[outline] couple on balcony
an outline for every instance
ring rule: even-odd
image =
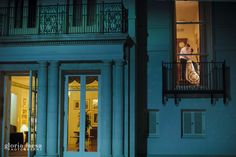
[[[181,65],[181,80],[184,82],[188,82],[195,85],[198,85],[200,81],[199,73],[199,69],[198,65],[195,60],[194,57],[196,57],[196,55],[191,55],[193,54],[193,50],[188,43],[181,49],[179,57]]]

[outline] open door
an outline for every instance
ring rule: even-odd
[[[37,86],[38,88],[37,81],[37,74],[35,72],[31,71],[30,70],[29,79],[29,103],[28,108],[29,112],[28,121],[28,126],[29,130],[27,135],[28,140],[27,141],[29,146],[34,149],[29,149],[28,152],[28,157],[31,157],[35,155],[36,151],[35,147],[36,145],[36,131],[37,111]]]
[[[0,101],[0,105],[1,115],[1,135],[2,137],[1,144],[3,147],[1,154],[2,157],[17,156],[26,156],[31,157],[35,155],[36,143],[36,132],[37,94],[37,77],[36,72],[31,71],[26,73],[21,72],[5,74],[0,75],[0,97],[2,101]]]
[[[2,135],[3,123],[3,107],[4,93],[4,76],[0,71],[0,135]],[[1,142],[0,140],[0,145],[3,146],[2,140]]]

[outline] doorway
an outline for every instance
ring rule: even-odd
[[[90,157],[99,157],[98,140],[98,134],[100,126],[99,120],[100,115],[99,111],[100,97],[99,99],[100,93],[99,91],[100,87],[100,75],[96,74],[94,75],[92,74],[86,75],[65,75],[65,85],[64,116],[64,153],[63,151],[65,157],[69,156]]]
[[[36,138],[37,104],[37,77],[36,72],[31,71],[29,72],[7,73],[1,76],[2,85],[3,85],[1,90],[3,91],[1,97],[3,97],[3,102],[2,107],[3,111],[2,124],[2,139],[1,143],[5,146],[1,153],[3,157],[14,156],[32,157],[35,153]]]

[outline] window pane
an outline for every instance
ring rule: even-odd
[[[195,22],[199,21],[199,8],[198,1],[176,1],[176,21],[181,22]]]
[[[80,106],[81,102],[80,97],[80,77],[69,77],[69,81],[68,100],[68,136],[67,134],[68,140],[67,147],[67,151],[79,151],[80,135],[80,129],[81,125],[80,120]]]
[[[191,129],[192,131],[191,127],[192,123],[191,116],[191,112],[183,112],[183,134],[191,134],[192,133]]]
[[[85,131],[85,151],[90,152],[97,152],[97,141],[98,135],[97,137],[98,129],[98,76],[87,76],[86,79],[86,104]]]
[[[182,47],[183,48],[187,42],[190,46],[193,50],[192,54],[199,54],[200,50],[200,37],[199,28],[199,24],[177,24],[176,27],[177,37],[177,41],[179,41],[177,47],[177,54],[180,53]],[[191,59],[196,62],[199,61],[199,56],[192,56]]]

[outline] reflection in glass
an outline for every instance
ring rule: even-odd
[[[97,152],[97,139],[98,121],[98,77],[96,76],[87,76],[86,79],[86,115],[85,119],[86,123],[85,130],[85,151],[90,152]]]
[[[68,132],[67,139],[68,137],[67,147],[67,151],[79,151],[80,138],[80,78],[79,76],[77,77],[69,77],[68,94]]]

